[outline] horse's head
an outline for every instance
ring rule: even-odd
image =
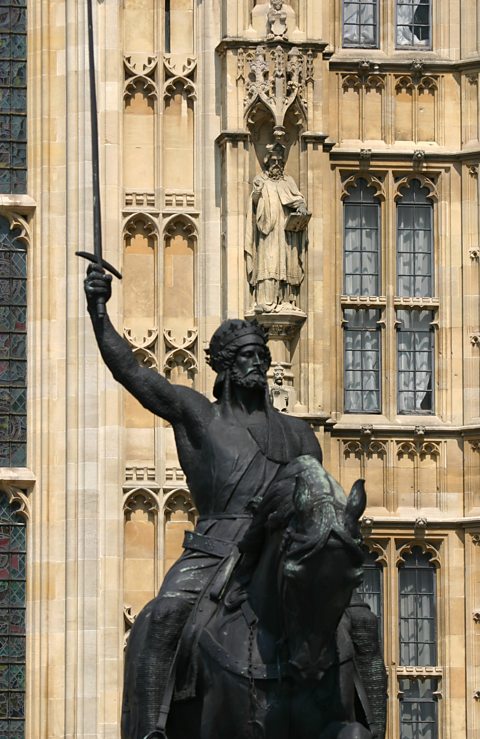
[[[265,590],[276,588],[276,604],[270,603],[281,616],[280,620],[293,672],[302,678],[320,677],[335,657],[334,635],[339,621],[350,600],[354,588],[361,582],[363,558],[359,540],[358,521],[364,510],[366,502],[363,480],[356,481],[348,498],[338,483],[328,474],[317,460],[310,456],[303,456],[286,466],[271,491],[266,494],[259,510],[266,533],[265,543],[259,562],[259,576],[263,578]]]

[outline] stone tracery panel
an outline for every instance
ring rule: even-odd
[[[124,603],[129,606],[133,615],[137,615],[140,609],[155,595],[158,585],[158,523],[159,505],[157,496],[153,491],[146,488],[136,488],[125,495],[124,506]]]
[[[156,103],[158,96],[156,77],[158,64],[156,55],[142,55],[130,53],[124,57],[125,82],[124,87],[124,172],[123,183],[126,191],[150,191],[155,189],[156,164],[156,143],[155,139],[156,123]]]
[[[180,384],[191,385],[198,367],[196,353],[197,329],[196,325],[197,251],[197,231],[195,222],[187,215],[177,215],[170,218],[164,227],[164,268],[163,313],[164,339],[165,343],[164,370],[169,379]]]
[[[153,368],[157,367],[157,344],[158,326],[157,321],[158,301],[157,258],[158,232],[156,222],[149,214],[135,213],[128,218],[124,226],[124,240],[125,244],[123,271],[124,316],[124,334],[139,362]],[[154,416],[148,411],[130,394],[124,392],[124,405],[126,432],[126,460],[130,463],[154,464]]]

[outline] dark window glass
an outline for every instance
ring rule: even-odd
[[[26,532],[25,525],[18,517],[4,494],[0,493],[0,737],[8,739],[24,739],[25,705],[25,614],[26,564]]]
[[[21,467],[26,465],[26,250],[25,243],[18,238],[20,231],[16,229],[10,230],[10,224],[6,218],[0,216],[0,467]]]
[[[165,52],[170,54],[171,48],[171,19],[170,0],[165,0],[164,28],[165,34]]]
[[[380,316],[379,311],[366,309],[344,309],[344,364],[345,412],[352,413],[378,413],[380,409],[380,331],[378,323]]]
[[[434,337],[432,324],[433,315],[430,311],[410,310],[397,310],[398,328],[398,413],[403,414],[431,414],[434,410],[433,382],[434,366]]]
[[[377,554],[368,551],[365,556],[365,560],[363,565],[364,575],[363,583],[357,588],[357,592],[361,600],[368,605],[377,618],[379,623],[379,634],[380,642],[383,643],[383,605],[382,582],[382,570],[381,566],[377,561]]]
[[[411,47],[420,48],[431,48],[431,27],[430,0],[397,0],[396,17],[396,44],[397,48]]]
[[[433,206],[428,196],[428,189],[421,186],[419,180],[412,180],[397,207],[397,296],[420,297],[429,297],[433,295],[433,241],[432,224]]]
[[[435,694],[437,690],[437,679],[401,679],[399,683],[400,693],[400,739],[438,739],[438,706]]]
[[[343,45],[346,47],[377,47],[378,7],[377,0],[344,0],[343,5]]]
[[[435,569],[428,556],[422,552],[420,548],[414,547],[411,554],[406,555],[403,563],[399,569],[399,605],[400,627],[400,664],[407,666],[435,666],[437,662],[436,633],[436,576]]]
[[[27,184],[26,176],[27,172],[26,81],[27,47],[26,24],[26,0],[3,0],[0,4],[0,193],[25,193]]]
[[[352,296],[365,295],[375,296],[379,294],[379,266],[380,261],[379,252],[379,232],[380,210],[378,201],[375,197],[373,189],[368,186],[366,180],[360,179],[354,189],[350,190],[349,195],[344,202],[344,294]]]

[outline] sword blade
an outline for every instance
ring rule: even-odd
[[[100,192],[99,169],[99,143],[95,66],[93,26],[93,17],[92,0],[87,0],[88,45],[89,69],[90,110],[91,128],[92,177],[93,205],[94,247],[94,253],[100,266],[102,261],[102,234],[101,211]]]

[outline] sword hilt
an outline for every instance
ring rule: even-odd
[[[107,261],[102,258],[100,259],[94,254],[82,251],[75,251],[76,255],[89,261],[92,263],[96,264],[109,272],[119,279],[123,279],[121,273]],[[98,297],[96,302],[97,312],[97,316],[102,319],[105,315],[105,297]]]

